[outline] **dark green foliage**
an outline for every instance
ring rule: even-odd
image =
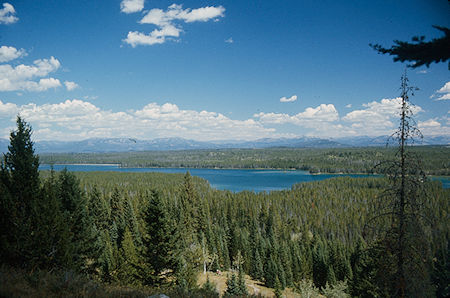
[[[34,154],[33,142],[31,141],[32,129],[29,125],[18,116],[17,119],[17,129],[10,134],[10,144],[1,164],[0,182],[2,193],[0,198],[2,199],[0,214],[3,217],[0,237],[4,246],[2,254],[2,262],[13,264],[22,267],[33,267],[32,259],[35,259],[34,254],[35,241],[39,241],[36,234],[30,232],[38,229],[36,218],[39,212],[40,186],[39,174],[38,170],[39,164],[39,157]]]
[[[23,209],[24,215],[28,215],[30,212],[32,201],[34,201],[39,191],[40,182],[38,169],[39,165],[39,158],[34,152],[33,143],[31,139],[32,133],[32,128],[18,116],[16,121],[17,125],[17,130],[11,132],[10,139],[10,144],[8,147],[8,151],[4,156],[4,160],[2,164],[2,170],[4,173],[2,174],[3,182],[9,189],[11,194],[17,199],[19,205],[18,208]]]
[[[178,235],[176,230],[169,220],[169,216],[161,198],[157,192],[149,192],[149,200],[144,215],[144,219],[146,230],[143,240],[144,245],[142,254],[142,258],[144,262],[141,266],[141,270],[140,277],[142,282],[149,285],[165,283],[167,277],[171,275],[176,270],[177,262],[177,241],[179,241]]]
[[[279,279],[277,278],[279,277],[276,277],[274,285],[274,293],[276,298],[281,298],[282,296],[282,286]]]
[[[209,276],[207,276],[207,280],[206,281],[200,289],[202,297],[219,297],[219,293],[217,292],[215,284],[210,281]]]
[[[243,270],[239,270],[238,274],[237,287],[237,291],[239,294],[240,295],[248,295],[247,287],[245,283],[245,279]]]
[[[432,63],[437,63],[444,62],[450,59],[450,29],[445,27],[437,26],[433,26],[434,28],[439,30],[444,33],[444,37],[432,39],[431,41],[425,43],[425,36],[413,37],[412,43],[396,40],[394,41],[395,45],[390,48],[385,48],[380,45],[371,45],[375,50],[382,54],[388,54],[394,56],[394,61],[404,62],[406,61],[414,63],[409,67],[415,68],[424,65],[428,67]],[[450,70],[450,63],[449,68]]]
[[[60,173],[58,182],[59,188],[59,197],[62,205],[62,209],[66,223],[70,226],[69,241],[71,244],[69,254],[71,258],[67,265],[70,268],[77,271],[90,272],[93,270],[92,268],[100,253],[99,249],[96,245],[97,236],[93,220],[89,215],[88,208],[88,202],[86,197],[81,191],[78,180],[74,175],[66,170],[64,170]]]
[[[235,273],[233,272],[227,279],[227,283],[226,281],[227,288],[224,295],[227,296],[236,296],[240,295],[240,290],[239,290],[237,282]]]

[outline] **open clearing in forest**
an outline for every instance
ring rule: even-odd
[[[200,286],[206,283],[207,277],[208,276],[211,283],[215,285],[216,289],[220,294],[222,296],[226,290],[226,282],[228,275],[232,276],[230,271],[226,271],[219,274],[212,272],[207,272],[207,275],[200,273],[198,277],[198,283]],[[245,281],[249,294],[253,295],[260,295],[264,297],[275,297],[273,289],[265,287],[260,281],[253,280],[249,275],[245,275]],[[296,297],[301,297],[300,295],[294,292],[291,288],[286,288],[283,292],[283,296],[287,298]]]

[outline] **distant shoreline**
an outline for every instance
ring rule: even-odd
[[[115,166],[120,167],[120,164],[101,163],[52,163],[54,164],[45,163],[40,165],[50,166],[54,165],[63,166],[67,165],[74,166],[111,166]]]

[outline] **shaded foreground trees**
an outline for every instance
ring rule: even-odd
[[[31,127],[19,117],[17,117],[17,129],[11,133],[9,151],[5,154],[1,164],[0,177],[0,207],[1,229],[0,237],[1,245],[1,263],[8,264],[28,269],[45,268],[66,268],[88,273],[98,257],[99,250],[94,246],[95,231],[88,215],[87,202],[82,194],[78,181],[73,174],[63,171],[57,178],[53,172],[42,184],[39,177],[39,158],[34,153],[33,143],[31,139],[32,131]]]

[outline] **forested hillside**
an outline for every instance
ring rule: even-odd
[[[363,297],[388,295],[392,289],[385,280],[392,272],[391,256],[384,248],[380,232],[390,227],[391,218],[378,215],[379,202],[389,185],[386,178],[336,178],[318,182],[298,184],[290,190],[266,193],[217,191],[211,188],[205,180],[186,174],[96,172],[72,173],[38,172],[39,159],[34,153],[30,138],[31,128],[18,117],[18,128],[11,136],[11,144],[2,164],[0,180],[0,208],[2,281],[8,280],[8,268],[19,268],[28,272],[71,272],[103,284],[162,291],[178,296],[195,296],[214,297],[214,286],[209,283],[202,289],[198,289],[197,276],[200,271],[231,271],[227,292],[231,295],[246,295],[247,290],[243,276],[244,272],[273,290],[278,297],[286,287],[293,288],[298,294],[314,293],[332,297],[333,293]],[[431,284],[424,293],[444,297],[448,294],[449,254],[448,245],[449,227],[448,216],[450,191],[437,182],[423,181],[426,197],[423,216],[426,220],[423,240],[429,244],[425,256],[430,256],[427,270]],[[0,296],[13,296],[18,294],[5,285],[0,288]],[[61,295],[56,288],[49,295]]]
[[[163,151],[131,152],[105,153],[42,154],[40,157],[43,164],[71,164],[94,163],[119,164],[123,167],[176,167],[199,168],[218,168],[253,169],[257,168],[292,169],[306,170],[315,173],[373,173],[376,165],[385,160],[392,158],[395,152],[395,148],[375,147],[362,148],[308,149],[277,148],[267,149],[235,149],[201,150]],[[423,167],[427,174],[434,175],[450,175],[450,146],[415,146],[410,149],[423,157]]]

